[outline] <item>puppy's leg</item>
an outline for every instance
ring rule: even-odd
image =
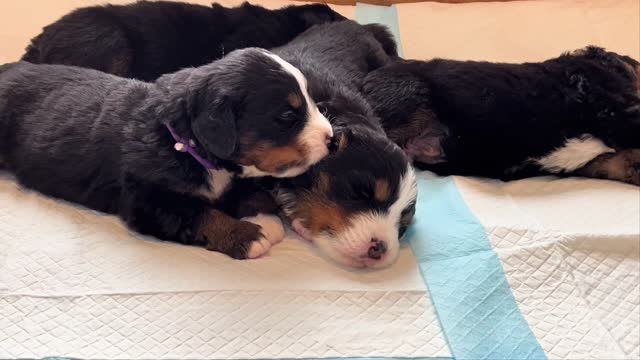
[[[242,220],[235,219],[217,210],[210,210],[203,218],[201,224],[198,228],[198,236],[202,236],[207,242],[206,247],[208,250],[220,252],[224,253],[236,259],[253,258],[257,258],[267,253],[270,249],[273,241],[278,243],[284,236],[284,230],[278,232],[282,225],[278,217],[275,222],[270,216],[260,214],[256,216],[240,219]],[[280,239],[277,241],[272,239]]]
[[[237,259],[253,258],[261,256],[269,250],[271,243],[265,238],[260,225],[251,222],[238,220],[213,207],[207,200],[197,197],[164,189],[162,187],[149,184],[139,183],[135,186],[129,183],[121,205],[120,216],[129,226],[140,233],[154,236],[160,239],[190,245],[203,246],[209,250],[223,253]]]
[[[226,193],[221,201],[226,212],[235,217],[261,226],[264,236],[271,245],[281,242],[284,238],[285,232],[283,225],[280,219],[277,215],[279,210],[277,203],[270,193],[258,187],[252,179],[236,179],[231,189]]]
[[[602,154],[591,161],[581,168],[576,170],[575,174],[582,176],[620,181],[633,184],[640,186],[640,149],[628,149],[610,153]]]

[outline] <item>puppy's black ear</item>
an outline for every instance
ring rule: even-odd
[[[199,142],[210,152],[215,156],[222,159],[228,159],[235,150],[237,141],[237,133],[234,113],[228,100],[224,100],[217,102],[211,106],[196,110],[191,125],[193,133]]]

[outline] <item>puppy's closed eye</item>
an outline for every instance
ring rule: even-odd
[[[284,125],[291,125],[296,122],[298,118],[296,113],[292,110],[286,110],[286,111],[280,114],[276,119],[277,122]]]
[[[370,201],[374,199],[375,195],[373,186],[367,182],[354,180],[355,182],[351,184],[351,191],[349,195],[350,199],[354,201]]]

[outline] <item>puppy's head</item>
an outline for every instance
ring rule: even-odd
[[[591,46],[571,52],[549,62],[554,65],[561,67],[565,74],[565,80],[569,89],[567,97],[571,104],[576,104],[582,116],[593,121],[600,126],[600,136],[619,147],[637,147],[637,134],[640,127],[640,63],[635,59],[596,47]]]
[[[584,92],[591,90],[593,82],[595,86],[606,88],[606,91],[615,91],[619,93],[625,92],[629,89],[638,96],[640,96],[640,63],[636,60],[628,56],[622,55],[594,46],[589,46],[563,55],[559,59],[555,60],[569,69],[570,80],[574,80],[572,84]],[[585,83],[587,77],[593,79]]]
[[[286,180],[277,192],[277,198],[287,216],[291,219],[293,229],[304,238],[312,242],[329,257],[340,263],[351,267],[375,269],[385,267],[393,263],[398,255],[400,239],[411,222],[415,211],[416,191],[416,180],[414,172],[403,152],[381,133],[357,127],[336,131],[334,151],[326,158],[308,172],[298,177]]]
[[[170,95],[169,102],[182,104],[180,118],[187,120],[199,151],[212,158],[226,160],[239,165],[244,177],[270,176],[277,177],[287,177],[299,175],[328,154],[328,145],[333,134],[332,127],[308,94],[306,79],[299,70],[276,55],[261,49],[251,48],[233,52],[223,59],[202,67],[184,70],[161,78],[157,82],[165,87]]]
[[[414,61],[398,61],[376,70],[368,74],[363,83],[362,91],[376,114],[381,118],[382,124],[389,138],[394,142],[399,145],[411,160],[417,163],[434,164],[445,161],[445,155],[442,144],[443,140],[448,136],[449,129],[437,120],[437,117],[433,113],[429,102],[430,94],[429,86],[419,77],[414,74],[419,71],[420,62]]]

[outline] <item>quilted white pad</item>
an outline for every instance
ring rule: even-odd
[[[494,249],[500,258],[508,281],[520,309],[540,344],[549,358],[576,359],[640,359],[640,189],[633,186],[600,180],[538,178],[509,183],[456,177],[456,183],[468,206],[484,226]]]
[[[302,241],[289,237],[265,258],[251,261],[234,261],[222,255],[195,248],[154,241],[131,233],[116,219],[19,190],[13,180],[0,176],[0,358],[35,358],[49,356],[93,358],[159,359],[164,358],[293,358],[390,356],[399,357],[450,355],[410,248],[403,249],[397,265],[385,271],[366,273],[341,269],[319,257]]]
[[[290,236],[266,258],[253,261],[237,261],[199,249],[158,242],[130,233],[115,219],[19,190],[13,181],[5,177],[0,180],[0,358],[62,356],[85,358],[222,358],[415,357],[447,357],[451,355],[410,249],[403,249],[398,264],[382,272],[353,272],[337,267],[316,255],[305,243]],[[548,358],[587,359],[627,359],[640,357],[640,191],[635,187],[611,182],[580,179],[531,179],[510,183],[454,177],[457,188],[473,215],[479,219],[501,262],[518,307]]]

